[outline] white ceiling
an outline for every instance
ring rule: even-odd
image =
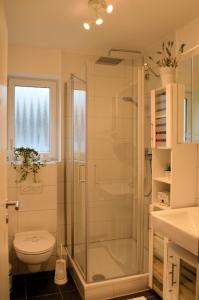
[[[22,45],[38,47],[63,48],[69,51],[89,53],[95,53],[101,51],[105,51],[111,48],[142,49],[151,44],[158,39],[188,22],[199,15],[199,0],[112,0],[115,7],[114,13],[105,16],[105,23],[100,27],[95,26],[88,32],[82,28],[82,24],[86,18],[88,11],[87,0],[6,0],[6,10],[8,22],[9,36],[9,43],[15,45]]]

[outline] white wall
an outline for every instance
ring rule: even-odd
[[[196,18],[187,24],[181,27],[176,30],[176,48],[178,49],[181,44],[184,43],[186,44],[185,51],[191,49],[197,45],[199,45],[199,18]]]
[[[10,258],[13,263],[13,269],[14,273],[24,273],[27,269],[16,258],[15,254],[11,246],[13,238],[15,232],[28,230],[41,229],[46,229],[53,233],[57,238],[57,248],[59,247],[60,243],[64,241],[64,233],[60,230],[64,227],[63,204],[64,201],[63,196],[63,164],[60,160],[60,162],[48,164],[42,171],[41,175],[42,189],[42,193],[22,194],[21,195],[20,188],[16,186],[13,171],[9,167],[9,172],[11,172],[8,184],[9,200],[19,200],[21,205],[19,212],[13,211],[10,214],[9,236],[10,246]],[[8,54],[8,76],[27,77],[41,79],[52,79],[58,82],[59,112],[61,116],[63,102],[61,102],[62,91],[61,86],[61,51],[56,49],[46,49],[22,47],[16,47],[10,46]],[[53,256],[48,263],[43,266],[45,270],[54,268],[56,249],[56,247]],[[59,140],[58,144],[60,145],[62,130],[58,139]],[[60,121],[59,123],[59,129],[62,129]],[[59,147],[59,154],[61,152],[61,148]]]
[[[132,215],[136,211],[137,193],[136,184],[137,166],[136,162],[137,128],[137,111],[135,106],[130,102],[126,102],[122,100],[122,96],[133,97],[137,102],[136,87],[137,77],[133,78],[133,67],[130,61],[125,61],[117,66],[110,66],[96,65],[95,60],[89,63],[88,80],[88,151],[87,155],[88,159],[88,203],[89,209],[88,213],[89,221],[88,225],[89,229],[89,241],[92,242],[125,238],[136,238],[133,234],[134,230],[133,226],[136,222],[136,215]],[[135,186],[131,189],[131,182],[135,182]],[[136,85],[131,86],[132,82]]]
[[[49,163],[44,167],[42,168],[38,176],[41,185],[31,192],[25,192],[23,189],[32,184],[31,176],[23,183],[16,183],[16,172],[10,165],[8,168],[8,197],[9,201],[14,201],[18,200],[20,203],[20,208],[17,212],[14,208],[9,208],[9,244],[10,260],[12,264],[14,274],[22,274],[27,272],[27,269],[25,265],[17,259],[13,246],[14,233],[33,230],[47,230],[56,237],[57,235],[57,204],[58,200],[57,189],[57,165],[54,163]],[[42,266],[42,270],[50,270],[54,268],[56,257],[56,246],[49,261]]]
[[[17,46],[9,46],[8,53],[8,75],[11,76],[15,75],[18,76],[27,76],[41,78],[47,78],[60,79],[61,75],[61,51],[56,49],[51,49],[33,48]]]
[[[58,84],[59,102],[59,126],[58,130],[60,134],[59,137],[59,161],[54,166],[50,165],[50,168],[54,170],[54,171],[50,173],[55,184],[56,179],[58,183],[53,185],[53,189],[56,190],[56,197],[50,200],[52,201],[54,206],[56,201],[56,208],[54,208],[54,214],[56,211],[57,217],[56,227],[53,231],[57,236],[57,253],[59,253],[60,243],[65,244],[65,230],[66,226],[65,221],[64,176],[64,164],[63,160],[64,156],[64,143],[68,148],[70,139],[70,118],[69,114],[70,108],[70,104],[65,108],[66,98],[64,87],[64,83],[69,80],[71,73],[78,73],[82,66],[86,62],[87,56],[83,55],[67,53],[58,49],[51,49],[16,46],[10,46],[8,56],[8,76],[27,77],[41,79],[50,79],[57,80]],[[31,195],[31,200],[28,195],[22,197],[22,201],[27,203],[27,212],[32,213],[35,209],[32,210],[32,206],[35,198],[38,201],[51,191],[52,187],[46,185],[44,191],[40,194]],[[10,249],[12,244],[13,234],[12,228],[16,225],[16,219],[22,219],[18,216],[20,211],[12,214],[10,218],[11,222],[9,234],[10,240]],[[24,266],[16,260],[13,250],[11,250],[11,259],[14,265],[14,272],[19,273],[24,272]],[[52,209],[51,204],[45,202],[42,210],[40,205],[36,213],[36,219],[47,211]],[[9,186],[9,190],[10,198],[16,196],[16,187]],[[67,176],[68,185],[67,192],[67,197],[70,198],[70,180]],[[55,257],[54,256],[49,265],[44,266],[46,269],[52,267]],[[67,163],[69,164],[70,154],[68,150]],[[50,218],[48,225],[50,229],[51,224],[52,218]],[[26,227],[29,223],[29,219],[26,217]],[[16,227],[19,231],[22,227]],[[42,174],[41,179],[45,179]],[[67,124],[65,129],[63,126]],[[49,166],[45,169],[48,170]],[[53,193],[55,197],[55,191]]]
[[[7,176],[6,155],[7,133],[7,62],[8,40],[8,33],[5,13],[4,6],[4,1],[0,1],[0,64],[0,276],[1,288],[0,295],[1,299],[9,300],[9,283],[8,276],[9,272],[8,267],[8,227],[5,221],[5,215],[6,211],[4,207],[4,203],[7,197]]]

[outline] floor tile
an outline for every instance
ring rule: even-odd
[[[28,297],[39,296],[50,294],[58,294],[59,292],[59,290],[57,286],[54,282],[54,278],[52,277],[46,277],[48,278],[43,277],[45,278],[31,279],[27,280],[27,295]]]
[[[54,273],[56,272],[52,271],[49,271],[45,272],[31,273],[24,275],[26,280],[35,279],[46,278],[53,277],[54,279]]]
[[[54,294],[52,295],[47,295],[35,297],[31,297],[29,298],[28,296],[27,300],[61,300],[63,299],[61,295],[59,294]]]
[[[11,294],[10,296],[10,300],[27,300],[27,298],[13,298]]]
[[[78,292],[76,291],[66,291],[62,292],[62,294],[63,300],[82,300]]]
[[[42,272],[42,273],[23,275],[25,276],[13,276],[13,292],[11,296],[11,300],[82,300],[78,292],[74,282],[70,274],[68,274],[68,280],[67,284],[59,286],[54,283],[54,272]],[[113,300],[127,300],[138,297],[145,296],[149,300],[160,300],[161,298],[157,296],[155,292],[151,290],[146,291],[126,296],[118,297]]]
[[[62,285],[59,286],[59,287],[62,293],[62,291],[71,290],[69,291],[73,290],[77,290],[74,282],[70,274],[68,274],[68,282],[66,284]]]
[[[24,277],[20,276],[13,276],[13,287],[12,292],[10,296],[10,299],[13,300],[18,299],[22,299],[26,297],[25,288],[25,282]]]

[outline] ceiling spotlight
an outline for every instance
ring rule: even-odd
[[[87,22],[86,21],[83,25],[84,29],[86,30],[90,30],[90,24]]]
[[[114,8],[112,4],[109,4],[106,9],[107,13],[111,14]]]
[[[96,25],[102,25],[103,23],[103,19],[100,17],[96,19]]]
[[[87,20],[83,25],[84,29],[88,31],[94,23],[98,26],[102,25],[104,22],[103,18],[100,16],[104,16],[103,13],[105,12],[109,14],[111,14],[114,8],[113,4],[111,4],[113,0],[87,0],[88,2],[88,16]]]

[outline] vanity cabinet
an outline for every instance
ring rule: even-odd
[[[198,258],[194,255],[177,245],[171,242],[166,238],[162,236],[157,233],[151,232],[152,242],[152,247],[153,251],[150,261],[150,267],[152,276],[150,276],[150,287],[164,300],[199,300],[199,265]]]
[[[155,232],[151,229],[150,232],[150,242],[149,253],[150,275],[150,280],[149,285],[161,298],[165,299],[166,294],[165,283],[166,274],[167,270],[166,265],[167,267],[167,249],[168,239]]]
[[[165,87],[151,91],[151,136],[152,158],[152,200],[150,208],[152,210],[172,209],[193,206],[197,206],[196,194],[197,186],[197,146],[192,144],[182,144],[178,143],[178,120],[177,116],[179,100],[184,98],[184,86],[180,84],[170,84]],[[177,260],[176,255],[172,257],[168,252],[170,241],[166,238],[162,236],[152,228],[150,228],[149,263],[149,271],[150,273],[149,286],[153,289],[165,300],[175,300],[184,299],[188,300],[193,298],[184,298],[183,293],[178,297],[180,288],[176,289],[176,277],[181,278],[185,268],[187,264],[183,264],[183,260]],[[167,165],[170,165],[171,169],[170,175],[165,170]],[[181,283],[181,291],[185,289]]]
[[[180,247],[172,243],[168,243],[168,248],[167,273],[166,299],[164,300],[199,300],[199,265],[197,257]]]

